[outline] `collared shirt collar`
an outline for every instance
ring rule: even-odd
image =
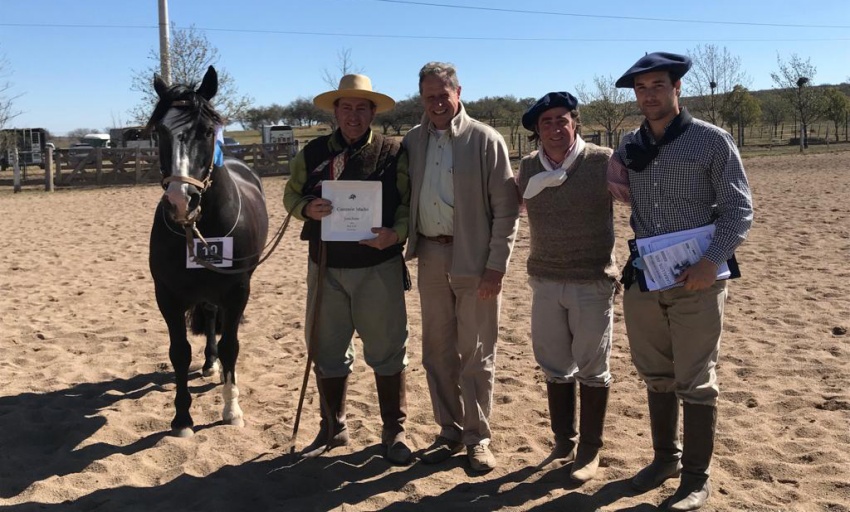
[[[465,116],[466,112],[462,102],[460,102],[458,111],[455,115],[451,120],[447,131],[450,137],[452,137],[459,131],[463,116]],[[425,116],[427,120],[428,133],[436,135],[436,129],[433,124],[427,116],[426,112]]]

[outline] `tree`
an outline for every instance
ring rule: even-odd
[[[789,60],[784,62],[777,53],[778,72],[771,72],[771,78],[779,90],[779,92],[792,108],[801,123],[802,130],[801,151],[807,137],[808,125],[819,118],[822,112],[822,92],[817,88],[812,86],[817,72],[816,68],[807,58],[805,61],[796,54],[792,54]]]
[[[288,104],[285,108],[287,113],[287,117],[295,124],[299,126],[310,126],[316,123],[324,123],[333,124],[333,115],[320,109],[314,105],[312,100],[304,97],[300,97]]]
[[[8,123],[21,112],[14,109],[14,102],[18,96],[11,96],[12,83],[7,80],[11,73],[10,65],[4,54],[0,54],[0,130],[6,128]],[[10,132],[0,132],[0,153],[4,153],[9,145],[17,143],[16,136]]]
[[[212,100],[214,107],[224,118],[226,123],[239,121],[243,112],[251,106],[251,98],[239,93],[234,79],[223,67],[217,66],[220,58],[218,50],[213,47],[202,31],[198,30],[193,26],[184,29],[176,28],[172,23],[170,55],[173,83],[199,84],[209,65],[215,66],[218,76],[218,92]],[[141,103],[128,112],[138,124],[143,124],[147,122],[158,99],[153,87],[153,78],[160,68],[160,57],[157,49],[151,49],[148,56],[153,63],[143,70],[134,71],[131,80],[131,90],[140,92],[142,96]]]
[[[722,118],[731,128],[737,127],[738,139],[738,144],[741,148],[744,144],[744,129],[748,126],[756,122],[761,116],[761,108],[757,99],[749,92],[747,88],[740,85],[736,85],[731,92],[720,113]]]
[[[499,121],[503,116],[503,103],[499,101],[499,97],[494,97],[486,96],[476,100],[464,104],[467,109],[470,116],[477,119],[488,122],[492,127],[497,127]]]
[[[419,123],[423,112],[423,108],[420,103],[418,95],[410,95],[405,99],[397,101],[393,109],[376,115],[374,123],[381,126],[383,134],[387,134],[390,129],[394,129],[395,135],[401,135],[401,132],[404,127],[411,127]]]
[[[330,90],[334,90],[339,87],[339,83],[342,77],[349,74],[359,74],[363,73],[362,68],[354,66],[351,57],[351,48],[345,48],[337,52],[338,65],[336,70],[330,71],[326,68],[323,72],[323,80]]]
[[[847,138],[847,120],[850,113],[850,99],[836,87],[828,87],[825,92],[825,107],[824,111],[825,117],[834,123],[835,130],[834,134],[836,143],[839,141],[839,130],[841,125],[845,125],[845,138]]]
[[[536,102],[536,98],[530,97],[522,98],[518,99],[512,96],[506,96],[504,99],[505,124],[509,127],[510,133],[510,147],[514,147],[515,141],[519,140],[518,135],[522,125],[521,119],[524,113]]]
[[[763,123],[772,125],[773,129],[772,137],[779,137],[779,128],[783,122],[788,117],[789,111],[789,106],[783,98],[775,93],[767,93],[763,98],[761,102],[762,116]]]
[[[621,89],[614,86],[616,80],[611,76],[603,76],[595,75],[593,81],[593,89],[588,89],[583,82],[576,87],[576,93],[580,102],[583,124],[595,123],[599,125],[606,131],[608,145],[613,146],[613,135],[620,127],[624,121],[630,114],[630,95],[627,89]]]
[[[686,95],[691,96],[688,102],[689,109],[693,110],[700,117],[718,126],[722,126],[722,120],[721,111],[729,107],[725,104],[732,100],[731,93],[736,85],[748,86],[750,81],[749,76],[742,70],[740,57],[732,55],[726,47],[720,48],[714,44],[700,45],[687,52],[693,63],[692,67],[687,77],[683,82],[683,87]]]
[[[242,112],[238,120],[244,130],[260,130],[263,125],[279,124],[290,119],[290,115],[287,108],[278,104],[273,104],[266,107],[255,107],[249,108]]]

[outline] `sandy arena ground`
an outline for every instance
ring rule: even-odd
[[[194,438],[178,439],[168,436],[174,390],[165,325],[157,309],[147,265],[148,239],[152,213],[162,191],[157,185],[12,194],[8,188],[0,192],[0,478],[0,506],[5,510],[149,511],[316,510],[490,510],[651,511],[675,490],[675,481],[640,496],[629,490],[628,479],[651,458],[645,391],[630,363],[620,301],[617,297],[612,391],[600,475],[580,488],[569,482],[569,467],[535,469],[552,447],[544,383],[530,350],[530,295],[525,273],[529,231],[524,217],[504,292],[495,395],[493,448],[501,466],[486,476],[470,473],[462,456],[440,466],[392,467],[380,457],[380,418],[372,374],[360,360],[352,377],[348,402],[352,443],[316,460],[295,463],[288,453],[305,360],[304,327],[306,244],[297,239],[297,222],[270,260],[255,273],[238,366],[245,428],[220,425],[222,395],[217,380],[200,377],[202,338],[193,339],[192,412],[197,426]],[[719,371],[721,396],[713,478],[715,493],[705,511],[850,511],[850,334],[839,334],[850,326],[850,152],[830,154],[753,158],[745,161],[754,191],[757,218],[749,239],[737,254],[744,277],[731,283]],[[409,438],[416,450],[426,447],[436,433],[421,361],[419,299],[415,290],[407,294],[410,327]],[[311,379],[297,445],[302,448],[318,429],[318,402]],[[266,180],[273,230],[283,221],[282,177]],[[628,230],[626,208],[618,207],[618,250],[623,257]]]

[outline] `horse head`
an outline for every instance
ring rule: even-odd
[[[189,225],[197,221],[200,213],[201,195],[211,186],[216,150],[216,133],[223,120],[210,103],[219,88],[216,70],[210,65],[199,86],[180,84],[168,86],[159,75],[154,75],[154,87],[159,99],[145,130],[156,129],[158,134],[160,167],[164,192],[162,200],[166,210],[175,223]]]

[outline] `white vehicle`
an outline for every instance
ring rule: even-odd
[[[72,160],[78,162],[88,156],[92,149],[98,147],[102,147],[106,148],[111,147],[110,137],[108,134],[98,133],[91,133],[83,136],[78,143],[73,144],[70,149],[69,154]]]
[[[93,147],[111,147],[111,139],[109,134],[101,133],[91,133],[83,136],[80,140],[80,144],[87,145]]]
[[[287,144],[289,147],[289,152],[292,157],[298,152],[298,143],[294,135],[294,131],[290,125],[264,125],[261,127],[262,137],[262,142],[265,144],[269,144],[273,143],[278,144]]]

